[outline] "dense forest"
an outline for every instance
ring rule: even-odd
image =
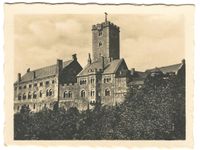
[[[73,107],[66,110],[61,108],[53,110],[44,109],[43,111],[36,113],[32,113],[29,109],[23,108],[20,113],[14,114],[14,139],[17,140],[91,140],[113,140],[117,139],[124,140],[148,140],[152,139],[161,140],[173,140],[177,139],[184,140],[185,138],[185,79],[175,76],[169,76],[165,77],[161,76],[155,77],[147,77],[143,86],[130,86],[125,101],[121,104],[117,104],[114,106],[103,106],[100,104],[95,105],[94,109],[89,109],[80,113],[77,108]]]

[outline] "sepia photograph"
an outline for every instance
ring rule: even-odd
[[[7,140],[16,142],[47,141],[58,140],[63,141],[86,141],[90,140],[99,141],[156,141],[180,141],[189,146],[188,141],[192,143],[193,75],[193,21],[194,5],[169,6],[159,5],[107,5],[89,4],[85,5],[71,4],[53,5],[37,4],[5,4],[5,45],[6,53],[5,57],[7,70],[6,75],[8,83],[6,92],[10,93],[5,104],[8,125],[6,129]],[[39,10],[34,13],[28,10],[32,9]]]

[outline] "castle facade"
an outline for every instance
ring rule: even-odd
[[[80,65],[76,54],[72,55],[72,59],[67,61],[57,60],[56,64],[45,67],[35,70],[31,70],[28,68],[26,73],[22,75],[18,72],[18,78],[14,85],[14,112],[17,113],[25,106],[34,112],[38,112],[44,108],[53,109],[57,107],[62,107],[66,109],[70,107],[76,107],[80,110],[86,110],[90,104],[92,106],[98,103],[111,106],[123,102],[127,91],[128,85],[130,82],[134,84],[143,84],[143,82],[147,73],[138,72],[133,69],[129,70],[124,59],[120,57],[120,28],[116,25],[112,23],[105,18],[104,22],[92,26],[92,55],[88,55],[87,65],[83,68]],[[176,73],[182,66],[183,63],[171,66],[165,68],[166,72],[172,72]]]

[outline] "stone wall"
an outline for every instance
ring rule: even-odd
[[[35,112],[40,110],[44,107],[46,107],[52,109],[53,107],[53,102],[57,101],[58,95],[58,80],[57,76],[52,76],[47,78],[34,80],[28,82],[20,83],[14,85],[14,111],[18,113],[23,105],[29,106],[30,110]],[[21,100],[19,96],[19,95],[21,95]]]

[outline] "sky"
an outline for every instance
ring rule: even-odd
[[[76,53],[79,63],[84,67],[87,63],[88,53],[92,53],[92,34],[91,29],[92,25],[103,22],[104,20],[104,13],[92,15],[90,14],[64,14],[32,15],[16,15],[14,22],[14,40],[15,46],[14,53],[15,51],[14,59],[15,77],[19,72],[24,74],[29,67],[32,70],[50,65],[55,64],[57,59],[70,60],[72,54]],[[108,20],[120,27],[120,57],[125,59],[129,69],[134,68],[139,71],[143,71],[147,69],[174,64],[180,63],[184,56],[185,49],[184,44],[185,35],[184,34],[184,17],[181,15],[141,14],[108,14]]]

